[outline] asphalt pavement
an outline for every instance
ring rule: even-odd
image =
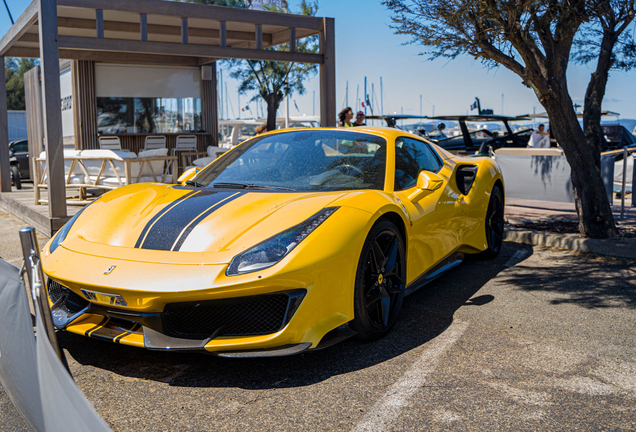
[[[364,342],[351,339],[324,350],[278,359],[224,359],[202,354],[153,352],[94,340],[62,332],[59,336],[76,383],[103,418],[116,431],[177,430],[262,431],[469,430],[482,431],[515,430],[585,431],[636,430],[636,261],[507,242],[498,258],[491,261],[468,260],[406,299],[400,317],[392,332],[380,341]],[[0,430],[20,430],[20,421],[4,393],[0,391]],[[19,246],[1,242],[0,257]],[[11,231],[5,215],[0,210],[1,229]]]

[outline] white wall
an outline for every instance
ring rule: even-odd
[[[95,69],[96,97],[138,97],[161,98],[202,98],[200,69],[196,67],[192,68],[153,66],[132,66],[96,64]]]
[[[62,109],[62,127],[63,137],[73,137],[75,132],[74,129],[73,104],[74,103],[72,95],[72,76],[71,69],[70,67],[60,72],[61,107]]]
[[[9,141],[20,139],[27,139],[27,134],[26,111],[21,111],[11,110],[7,112],[8,116],[8,133]]]

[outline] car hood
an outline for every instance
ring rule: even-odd
[[[72,251],[99,256],[153,262],[196,263],[227,263],[238,253],[278,233],[303,221],[347,193],[345,192],[297,193],[248,190],[193,188],[154,184],[144,184],[120,188],[105,195],[83,210],[61,245]]]

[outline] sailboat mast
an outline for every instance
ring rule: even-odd
[[[380,105],[381,103],[380,111],[380,115],[382,115],[384,114],[383,103],[383,84],[382,77],[380,77],[380,98],[381,100]]]

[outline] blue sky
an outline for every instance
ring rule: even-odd
[[[414,45],[403,45],[407,38],[394,35],[389,27],[389,12],[376,0],[350,0],[346,2],[334,0],[319,0],[319,16],[335,17],[336,29],[337,109],[343,108],[347,80],[349,85],[349,105],[354,107],[357,85],[362,98],[365,75],[367,79],[369,94],[373,83],[378,100],[374,107],[377,113],[380,103],[380,76],[384,85],[384,111],[418,115],[420,111],[420,94],[422,98],[422,111],[424,115],[431,115],[435,105],[435,114],[465,114],[476,96],[481,100],[482,108],[492,108],[496,114],[501,114],[503,94],[503,114],[514,115],[544,111],[533,92],[522,85],[519,77],[503,67],[496,69],[486,69],[477,61],[465,56],[452,61],[445,60],[427,61],[426,57],[418,55],[422,48]],[[603,108],[621,113],[621,118],[636,118],[636,71],[626,72],[614,71],[610,76]],[[570,64],[568,77],[570,93],[574,101],[581,104],[592,68]],[[316,94],[316,113],[318,113],[319,83],[317,77],[307,81],[307,93],[303,96],[297,95],[293,97],[302,113],[309,115],[313,112],[312,99],[314,90]],[[25,0],[7,0],[15,20],[30,3]],[[235,89],[237,84],[228,79],[228,90],[235,113],[239,106]],[[0,31],[3,35],[10,27],[10,22],[0,2]],[[241,96],[241,105],[245,105],[249,97]],[[298,114],[292,103],[291,115]]]

